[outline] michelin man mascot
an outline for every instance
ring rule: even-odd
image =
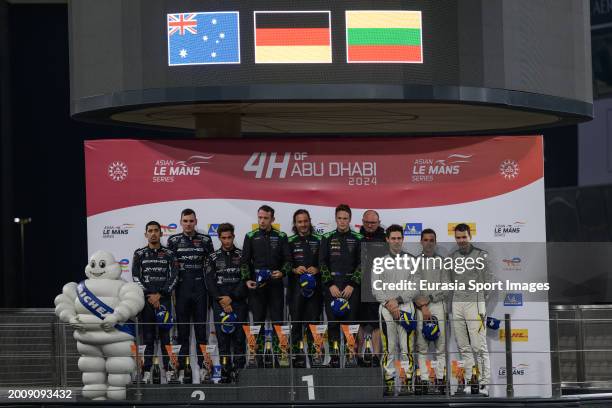
[[[81,355],[78,362],[78,367],[83,373],[82,378],[84,386],[82,393],[84,397],[99,400],[107,398],[117,400],[126,399],[126,386],[130,381],[130,373],[136,369],[131,352],[131,346],[134,340],[134,325],[128,320],[140,312],[144,305],[144,295],[138,284],[121,280],[121,269],[112,254],[104,251],[97,251],[91,257],[89,263],[85,268],[86,279],[80,283],[71,282],[64,285],[62,293],[55,298],[55,312],[62,322],[70,324],[73,328],[78,350]]]

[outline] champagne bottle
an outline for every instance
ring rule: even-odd
[[[479,383],[478,378],[477,367],[473,365],[472,370],[472,375],[470,381],[470,386],[471,394],[474,395],[479,394]]]
[[[414,394],[417,395],[423,395],[422,381],[421,376],[421,372],[419,367],[417,367],[414,382]]]
[[[332,368],[340,368],[340,352],[339,348],[338,341],[334,341],[331,352],[330,365],[328,365]]]
[[[333,351],[332,355],[334,356],[338,363],[338,366],[340,366],[340,350],[338,341],[334,341],[333,346]]]
[[[230,381],[230,376],[228,364],[227,356],[223,356],[222,360],[221,369],[221,383],[229,383]]]
[[[444,367],[443,374],[443,379],[439,381],[441,382],[439,384],[440,388],[440,394],[441,394],[445,395],[447,391],[447,371],[446,367]]]
[[[183,381],[184,384],[192,384],[193,380],[193,376],[192,369],[190,365],[190,358],[188,355],[185,360],[184,374]]]
[[[364,352],[363,357],[364,366],[367,367],[372,367],[373,355],[370,338],[367,338]]]
[[[152,374],[151,372],[152,378],[152,383],[155,384],[161,384],[161,370],[159,364],[158,358],[156,355],[153,359]]]
[[[306,355],[304,351],[304,341],[300,340],[298,348],[298,350],[296,350],[295,362],[294,366],[297,368],[305,368],[306,366]]]
[[[274,358],[272,349],[272,345],[270,341],[266,341],[265,345],[264,356],[264,367],[267,368],[272,368],[274,364]]]

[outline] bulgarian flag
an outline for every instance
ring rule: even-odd
[[[423,63],[422,48],[422,27],[420,11],[404,11],[381,10],[377,11],[346,11],[347,62],[352,63]]]
[[[255,11],[254,15],[255,21],[255,63],[332,63],[330,11],[295,11],[281,12],[277,11],[271,12]]]

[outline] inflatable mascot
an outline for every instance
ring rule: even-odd
[[[82,393],[84,397],[98,400],[107,398],[117,400],[126,398],[126,386],[130,381],[130,375],[136,368],[131,352],[131,346],[134,340],[134,324],[128,320],[140,312],[144,305],[144,293],[137,284],[122,280],[120,266],[109,252],[97,251],[90,259],[89,263],[85,268],[86,279],[79,283],[71,282],[64,285],[62,293],[55,298],[55,312],[62,322],[68,323],[75,329],[74,336],[77,342],[77,348],[81,356],[78,363],[84,385]]]

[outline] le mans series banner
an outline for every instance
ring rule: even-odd
[[[272,139],[139,141],[135,140],[98,140],[85,142],[87,202],[88,248],[90,253],[100,249],[111,251],[122,264],[124,279],[131,280],[130,264],[134,250],[146,245],[144,234],[146,222],[156,219],[161,225],[165,237],[180,232],[180,213],[185,207],[196,210],[199,230],[212,236],[217,249],[216,228],[220,223],[231,222],[236,228],[236,244],[241,248],[244,235],[257,226],[257,207],[267,203],[276,210],[275,227],[291,235],[292,214],[299,208],[309,209],[315,230],[321,233],[335,229],[334,208],[341,203],[349,204],[353,211],[352,226],[359,230],[363,210],[376,209],[380,215],[382,225],[401,224],[408,245],[416,246],[423,228],[434,228],[441,248],[453,249],[455,224],[463,222],[471,226],[474,244],[488,250],[496,279],[526,282],[546,282],[543,146],[542,136],[462,137]],[[513,367],[515,394],[519,396],[551,396],[551,386],[547,295],[517,289],[496,293],[487,306],[489,315],[502,320],[506,312],[512,315]],[[505,396],[505,376],[504,331],[487,330],[491,364],[491,379],[493,395]],[[455,340],[451,337],[448,351],[456,352]],[[454,367],[459,356],[452,354],[451,359]]]

